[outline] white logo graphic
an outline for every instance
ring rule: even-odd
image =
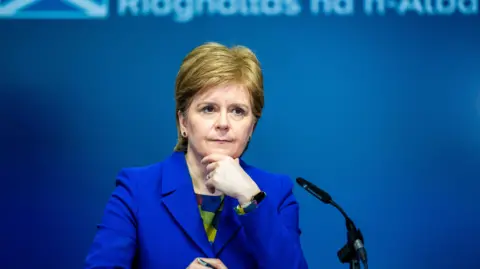
[[[108,17],[109,9],[109,0],[0,0],[0,19],[83,19],[100,19]]]

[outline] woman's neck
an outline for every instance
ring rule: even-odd
[[[205,184],[206,180],[206,166],[201,163],[202,158],[200,155],[196,154],[191,150],[188,150],[185,155],[186,161],[192,181],[195,193],[199,194],[214,195],[222,195],[222,193],[216,190],[213,194],[209,191]]]

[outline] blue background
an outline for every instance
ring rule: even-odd
[[[121,167],[144,165],[159,161],[171,154],[176,141],[174,101],[174,80],[182,59],[194,47],[208,41],[249,46],[257,53],[265,72],[266,108],[245,158],[249,162],[270,171],[304,177],[331,193],[334,198],[351,216],[364,233],[371,268],[480,268],[479,246],[480,203],[476,200],[480,182],[480,19],[478,15],[420,16],[412,13],[402,16],[391,12],[384,16],[367,16],[361,13],[350,16],[313,16],[305,13],[295,17],[240,17],[203,16],[188,23],[176,23],[169,17],[111,17],[105,20],[0,20],[0,105],[1,249],[0,268],[81,268],[107,200],[114,186],[115,175]],[[336,252],[346,241],[344,220],[334,208],[324,205],[296,185],[295,192],[301,206],[302,244],[311,268],[349,268],[337,261]]]

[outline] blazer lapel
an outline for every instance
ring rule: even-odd
[[[221,252],[236,235],[240,231],[241,225],[238,219],[237,213],[232,209],[236,206],[236,202],[233,198],[226,196],[225,198],[224,205],[219,222],[219,225],[216,237],[213,246],[215,256],[217,257]]]
[[[166,164],[162,173],[162,200],[165,207],[178,224],[188,236],[203,252],[208,258],[213,256],[212,248],[208,240],[202,220],[198,209],[197,202],[183,152],[175,152]]]

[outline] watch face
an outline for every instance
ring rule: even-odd
[[[265,192],[261,191],[261,192],[257,194],[253,197],[253,201],[254,200],[258,203],[259,203],[265,198],[266,194]]]

